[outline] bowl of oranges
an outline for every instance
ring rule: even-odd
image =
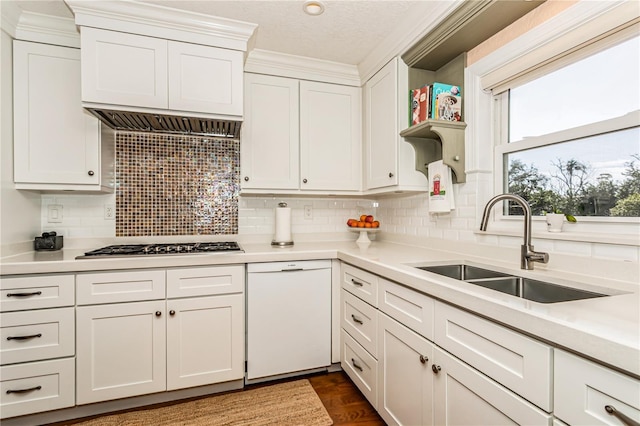
[[[378,231],[380,226],[380,221],[375,220],[374,216],[370,215],[361,215],[359,219],[355,219],[351,218],[347,220],[347,225],[350,230],[356,232],[360,232],[360,237],[355,241],[359,244],[370,244],[370,241],[368,237],[368,233],[370,232],[374,233]]]

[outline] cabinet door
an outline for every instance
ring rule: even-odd
[[[76,308],[77,360],[77,404],[84,404],[162,391],[166,390],[166,337],[165,300],[159,301],[127,303],[82,307]]]
[[[80,51],[76,49],[15,40],[14,45],[14,177],[15,183],[96,185],[100,183],[100,168],[99,127],[98,120],[83,110],[81,103],[80,82]]]
[[[224,114],[241,116],[243,112],[243,52],[200,45],[168,41],[168,84],[169,108],[174,110],[189,111],[204,113]]]
[[[169,315],[167,321],[167,389],[172,390],[221,382],[244,378],[244,298],[242,294],[220,296],[174,300],[167,301],[167,311]]]
[[[86,102],[166,109],[168,105],[167,54],[167,41],[161,39],[86,27],[82,27],[81,38],[82,66],[82,101]]]
[[[428,425],[433,424],[433,404],[432,400],[433,386],[433,374],[430,368],[430,363],[433,357],[433,345],[425,339],[379,311],[378,316],[379,320],[378,381],[378,401],[377,408],[379,413],[386,423],[392,425]]]
[[[361,88],[314,82],[300,81],[300,189],[305,190],[359,190],[361,186]]]
[[[397,110],[398,90],[397,58],[395,58],[373,76],[365,85],[365,180],[366,189],[379,188],[398,184],[398,154],[399,132],[397,121],[398,114]]]
[[[495,382],[464,363],[436,347],[435,351],[434,367],[434,416],[436,425],[481,425],[551,425],[553,417]]]
[[[298,106],[299,92],[298,81],[293,79],[252,74],[245,74],[245,119],[242,127],[241,160],[242,189],[299,189],[299,111]]]

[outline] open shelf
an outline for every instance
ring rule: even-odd
[[[413,146],[416,152],[416,169],[427,176],[427,167],[429,163],[437,160],[442,159],[444,164],[450,167],[454,174],[454,179],[456,183],[462,183],[466,182],[465,164],[465,139],[464,134],[467,123],[439,120],[427,120],[419,124],[403,130],[400,134],[405,140]]]

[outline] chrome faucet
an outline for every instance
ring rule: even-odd
[[[535,252],[531,242],[531,232],[532,226],[531,209],[527,201],[520,196],[513,194],[500,194],[489,200],[484,209],[483,215],[480,227],[480,231],[486,231],[489,218],[489,214],[491,209],[497,202],[505,200],[510,200],[515,202],[521,206],[524,212],[524,242],[521,248],[521,269],[534,270],[534,262],[548,263],[549,257],[548,253],[542,252]]]

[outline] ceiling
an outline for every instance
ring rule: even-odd
[[[286,1],[270,0],[253,1],[249,0],[141,0],[143,2],[259,24],[255,42],[255,48],[355,65],[359,64],[393,31],[401,25],[404,18],[414,13],[424,13],[426,4],[452,3],[456,0],[363,0],[323,1],[326,10],[321,16],[310,16],[303,12],[304,0],[290,0]],[[62,0],[17,0],[18,6],[23,10],[62,17],[73,17],[71,11]]]

